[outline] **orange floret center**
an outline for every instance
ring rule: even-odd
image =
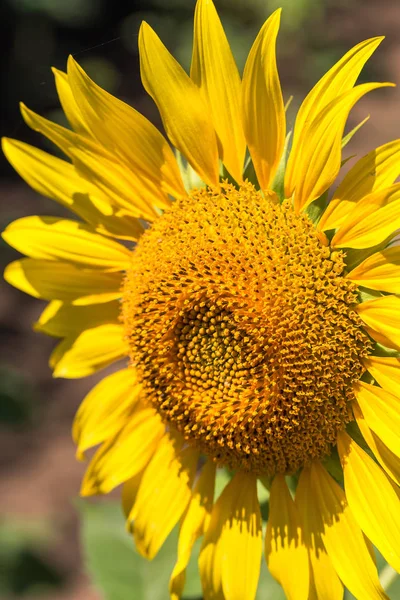
[[[180,431],[188,441],[221,465],[234,469],[245,469],[259,474],[292,473],[311,460],[328,454],[338,435],[350,419],[349,404],[353,398],[352,385],[363,373],[361,360],[369,354],[371,347],[354,307],[357,302],[357,287],[343,276],[345,265],[343,252],[333,252],[323,243],[307,215],[295,213],[287,200],[280,205],[274,196],[262,195],[250,184],[245,184],[238,190],[227,184],[220,189],[201,189],[178,201],[146,232],[133,252],[132,267],[126,278],[123,297],[123,316],[132,362],[142,383],[147,401],[156,408],[166,423]]]

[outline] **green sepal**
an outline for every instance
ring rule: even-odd
[[[343,471],[340,461],[337,448],[335,445],[331,450],[331,454],[323,459],[322,464],[334,479],[343,487],[344,484]]]
[[[251,183],[257,188],[255,189],[259,189],[259,185],[257,176],[255,172],[254,165],[251,156],[249,155],[245,163],[245,166],[243,176],[244,181],[248,180]]]
[[[284,188],[284,180],[287,162],[289,154],[292,131],[289,131],[286,137],[283,151],[276,173],[271,185],[271,189],[277,194],[281,202],[285,199]]]
[[[357,155],[351,155],[341,160],[340,168],[341,166],[341,168],[350,160],[356,156]]]
[[[400,356],[400,352],[395,349],[386,347],[381,344],[375,341],[375,345],[373,354],[376,356],[385,357],[385,356],[390,357],[394,357],[399,358]]]
[[[342,138],[342,142],[341,145],[342,149],[350,142],[353,137],[364,124],[369,120],[370,116],[369,114],[364,120],[363,120],[348,133]]]
[[[220,168],[220,178],[224,181],[232,185],[237,189],[239,189],[239,186],[237,182],[232,176],[226,168],[224,164],[221,161]]]
[[[263,522],[267,523],[269,515],[269,500],[270,496],[269,487],[266,487],[262,480],[263,478],[257,479],[257,494],[260,506],[261,515]]]
[[[207,185],[205,183],[199,176],[178,150],[175,150],[176,159],[180,172],[185,189],[189,193],[192,189],[205,187]]]
[[[367,302],[367,301],[376,299],[382,297],[382,293],[380,291],[374,290],[360,286],[358,287],[359,301],[362,302]]]
[[[220,495],[226,486],[231,480],[233,476],[233,473],[225,468],[217,468],[216,473],[215,485],[214,492],[214,502]]]
[[[315,225],[318,223],[328,204],[328,198],[329,188],[317,199],[309,205],[305,211],[308,216]]]
[[[353,269],[360,264],[371,255],[384,249],[387,247],[387,240],[383,240],[385,241],[372,247],[360,249],[348,248],[342,249],[346,255],[345,260],[346,266],[349,271]]]
[[[377,462],[373,453],[364,439],[358,426],[357,422],[353,419],[346,427],[346,431],[351,438],[376,462]]]

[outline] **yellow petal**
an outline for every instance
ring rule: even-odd
[[[86,192],[88,188],[92,194],[100,189],[100,197],[109,198],[109,204],[114,202],[119,209],[121,204],[118,193],[122,191],[123,197],[131,190],[132,198],[121,206],[136,217],[138,212],[134,212],[135,204],[140,206],[139,216],[146,218],[157,215],[157,213],[146,213],[146,208],[150,211],[149,199],[163,207],[170,204],[167,196],[156,183],[153,179],[149,179],[145,176],[141,177],[119,163],[115,156],[109,152],[106,148],[87,137],[79,135],[48,120],[34,113],[22,105],[21,110],[23,117],[29,126],[46,136],[62,150],[66,155],[72,159],[78,171],[86,181]],[[147,197],[143,202],[142,196]]]
[[[340,487],[319,463],[313,462],[310,470],[304,468],[301,476],[307,481],[303,483],[310,487],[310,508],[309,515],[316,530],[320,532],[325,547],[335,569],[344,584],[358,600],[377,599],[388,599],[379,582],[377,570],[362,532],[358,526],[346,499],[345,493]]]
[[[19,219],[11,223],[2,234],[3,239],[10,245],[19,251],[33,258],[70,262],[90,268],[98,268],[103,270],[114,271],[123,270],[129,268],[131,259],[131,254],[129,250],[120,244],[95,233],[91,227],[79,222],[55,217],[39,216],[31,216]]]
[[[168,51],[155,33],[147,23],[143,22],[139,32],[139,43],[141,74],[143,84],[146,90],[156,103],[160,112],[166,132],[171,142],[185,157],[195,170],[206,183],[213,185],[218,185],[219,175],[217,140],[207,104],[204,100],[198,88]]]
[[[243,76],[243,95],[242,99],[243,109],[243,125],[247,142],[261,189],[269,188],[278,167],[285,143],[286,129],[285,113],[279,77],[277,69],[275,47],[279,27],[281,10],[279,9],[272,14],[261,29],[250,51],[246,64]]]
[[[350,111],[359,99],[367,93],[375,89],[391,85],[387,83],[373,83],[360,85],[346,92],[334,99],[322,109],[301,134],[301,142],[292,146],[285,175],[285,197],[291,197],[294,193],[294,206],[297,211],[303,210],[313,201],[325,192],[335,180],[339,172],[341,164],[341,144],[344,128]]]
[[[20,108],[23,119],[30,128],[42,134],[62,150],[66,156],[71,156],[71,150],[76,147],[96,150],[104,156],[110,156],[105,147],[101,147],[93,140],[86,136],[82,136],[39,115],[34,112],[21,103]]]
[[[203,533],[208,526],[213,502],[215,481],[215,463],[209,459],[204,466],[200,475],[194,487],[192,497],[188,506],[182,518],[181,526],[179,536],[177,561],[172,572],[169,589],[171,600],[180,600],[184,586],[186,575],[186,569],[189,562],[193,546],[195,542]]]
[[[156,412],[150,408],[144,408],[139,402],[124,426],[117,434],[102,445],[98,450],[91,461],[85,475],[80,493],[84,496],[96,494],[106,494],[122,483],[132,478],[146,466],[154,453],[158,444],[164,433],[165,428]]]
[[[382,470],[368,454],[357,445],[346,433],[342,432],[338,437],[338,449],[343,469],[346,497],[353,514],[358,524],[370,540],[379,550],[387,561],[396,571],[400,571],[400,501],[389,480]]]
[[[83,118],[82,113],[76,101],[72,92],[71,87],[67,73],[65,73],[55,68],[51,68],[55,77],[56,88],[62,108],[73,130],[78,134],[91,137],[91,133]]]
[[[145,184],[143,179],[141,180],[124,166],[89,150],[82,150],[76,147],[70,151],[75,167],[80,175],[92,184],[94,190],[99,189],[101,194],[110,199],[111,204],[131,213],[133,216],[152,221],[158,216],[155,205],[162,206],[159,191],[150,179]],[[165,201],[164,207],[168,206],[169,202]]]
[[[84,179],[78,175],[73,165],[25,143],[6,138],[2,138],[2,147],[7,159],[25,181],[38,193],[53,199],[78,215],[106,235],[110,235],[130,239],[138,239],[144,229],[137,220],[126,215],[116,214],[110,203],[88,194],[88,186]]]
[[[116,301],[96,305],[76,306],[56,300],[54,300],[49,303],[33,326],[34,330],[55,337],[66,337],[81,331],[85,329],[89,329],[107,323],[112,323],[116,324],[120,322],[120,303]]]
[[[353,413],[363,437],[374,454],[376,458],[386,472],[396,484],[400,486],[400,458],[393,453],[368,426],[359,406],[356,402],[353,405]]]
[[[133,534],[133,523],[130,519],[129,516],[132,510],[132,508],[136,500],[142,477],[144,473],[145,467],[144,468],[128,480],[124,482],[121,496],[122,506],[126,520],[126,528],[129,533]]]
[[[90,79],[70,55],[68,61],[68,76],[74,99],[94,137],[98,139],[99,143],[121,159],[126,161],[129,167],[141,181],[151,180],[165,192],[177,196],[186,195],[174,155],[168,143],[156,127],[137,111],[125,103],[103,90]]]
[[[298,510],[300,520],[305,544],[308,550],[310,562],[310,587],[309,600],[342,600],[343,596],[343,585],[338,576],[330,558],[327,553],[322,540],[322,532],[318,522],[315,518],[314,509],[314,505],[315,501],[310,483],[308,474],[304,473],[300,478],[296,489],[295,504]]]
[[[366,259],[348,274],[347,278],[362,286],[377,290],[394,293],[400,293],[400,246],[396,246],[382,250],[374,254]]]
[[[349,171],[335,192],[332,199],[317,225],[317,229],[322,230],[334,229],[340,226],[354,208],[356,203],[368,194],[382,190],[393,184],[400,173],[400,140],[395,140],[373,150],[357,162]]]
[[[107,273],[79,268],[73,264],[36,259],[25,258],[11,263],[5,268],[4,277],[7,282],[24,292],[37,298],[42,298],[46,300],[60,300],[77,305],[93,304],[107,302],[119,298],[121,294],[122,277],[120,273]]]
[[[296,187],[298,181],[303,175],[298,169],[304,145],[309,145],[309,130],[315,125],[315,121],[319,119],[322,111],[339,97],[352,89],[363,67],[366,62],[383,39],[383,37],[366,40],[357,45],[345,54],[318,82],[309,93],[301,105],[296,118],[292,147],[285,175],[285,191],[286,197],[290,197]]]
[[[359,405],[365,420],[369,428],[373,430],[380,439],[396,456],[400,457],[400,399],[396,396],[378,387],[359,381],[354,387],[354,392]]]
[[[382,41],[384,37],[374,37],[366,40],[358,44],[348,51],[318,82],[309,93],[303,102],[300,108],[297,116],[295,125],[294,138],[301,138],[305,130],[310,126],[313,119],[320,112],[333,100],[343,93],[352,89],[364,65]]]
[[[191,498],[192,492],[192,484],[196,471],[199,454],[197,450],[184,445],[184,440],[180,436],[168,434],[164,436],[160,443],[158,448],[144,474],[130,518],[134,521],[134,537],[138,550],[144,557],[151,559],[155,556],[171,531],[185,510]]]
[[[207,599],[244,600],[254,600],[259,578],[262,546],[261,516],[257,495],[256,476],[238,471],[225,488],[214,506],[209,526],[204,539],[199,558],[200,571],[204,595]]]
[[[371,338],[383,346],[387,348],[396,349],[399,353],[400,351],[400,343],[399,345],[395,344],[395,342],[390,340],[381,333],[365,325],[364,328],[366,332]]]
[[[400,358],[396,357],[390,357],[370,356],[369,358],[363,361],[365,367],[378,383],[382,387],[387,391],[395,393],[400,388]]]
[[[270,505],[265,544],[265,555],[269,570],[273,576],[282,586],[288,600],[307,600],[309,593],[309,561],[307,549],[304,540],[298,512],[288,489],[283,475],[276,475],[273,481],[270,492]]]
[[[400,345],[400,298],[393,295],[389,295],[361,303],[357,305],[356,310],[360,317],[368,326],[384,336],[389,340],[394,342],[397,346]]]
[[[194,21],[194,37],[191,70],[190,74],[191,78],[200,89],[209,107],[213,124],[218,138],[219,154],[229,172],[238,183],[242,182],[242,174],[245,156],[246,144],[241,121],[241,83],[239,73],[223,28],[212,0],[197,0]]]
[[[49,364],[53,370],[53,377],[74,378],[79,378],[91,375],[129,354],[129,349],[124,337],[124,327],[120,324],[103,324],[70,336],[61,341],[50,356]]]
[[[383,241],[398,228],[400,227],[400,184],[396,184],[390,187],[368,195],[358,202],[353,210],[348,216],[332,239],[331,246],[340,248],[347,247],[359,249],[371,247],[376,245]]]
[[[141,387],[137,382],[137,378],[133,368],[125,368],[102,379],[86,396],[82,402],[76,414],[73,425],[72,433],[74,441],[77,446],[77,457],[82,458],[87,449],[104,441],[118,433],[127,422],[140,393]]]

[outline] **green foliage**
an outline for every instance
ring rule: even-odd
[[[173,531],[155,559],[149,562],[136,552],[132,539],[125,530],[119,501],[95,503],[81,501],[79,505],[81,520],[81,536],[84,554],[88,571],[95,585],[102,593],[105,600],[165,600],[168,596],[168,583],[176,558],[178,527]],[[187,572],[184,600],[201,600],[202,596],[197,566],[197,559],[202,541],[198,541],[195,546]],[[284,600],[285,597],[280,585],[270,576],[264,559],[262,560],[260,581],[256,600]]]
[[[157,557],[151,562],[143,558],[136,552],[132,538],[125,529],[120,503],[108,501],[96,504],[88,502],[79,503],[81,518],[83,548],[88,570],[95,584],[102,592],[105,600],[155,600],[167,597],[168,584],[176,554],[177,532],[173,533],[167,540]]]

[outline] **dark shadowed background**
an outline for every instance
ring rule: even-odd
[[[75,461],[70,432],[73,416],[84,395],[102,375],[77,381],[53,380],[47,362],[55,341],[31,331],[31,324],[42,310],[42,303],[28,297],[5,284],[1,284],[0,309],[1,342],[0,371],[0,597],[6,599],[21,598],[47,600],[98,600],[101,596],[88,581],[80,548],[76,498],[84,466]],[[27,141],[53,151],[50,145],[24,125],[19,114],[18,102],[22,100],[32,109],[51,119],[65,123],[57,100],[50,66],[65,69],[67,56],[71,53],[98,83],[137,108],[156,124],[160,123],[155,107],[141,86],[138,64],[137,37],[140,22],[144,19],[153,26],[167,46],[187,69],[190,64],[194,0],[132,0],[125,2],[114,0],[0,0],[1,88],[1,134]],[[283,6],[282,28],[278,44],[278,55],[285,100],[294,95],[289,117],[292,123],[295,109],[315,81],[350,47],[365,38],[384,34],[387,38],[363,71],[362,79],[400,83],[400,0],[215,0],[241,71],[251,44],[259,28],[273,9]],[[352,110],[349,129],[370,113],[371,119],[354,138],[347,152],[359,156],[376,146],[400,136],[400,90],[382,89],[366,97]],[[0,160],[1,230],[14,219],[31,214],[62,214],[57,204],[40,197],[19,179],[5,160]],[[0,257],[2,268],[18,254],[1,242]]]

